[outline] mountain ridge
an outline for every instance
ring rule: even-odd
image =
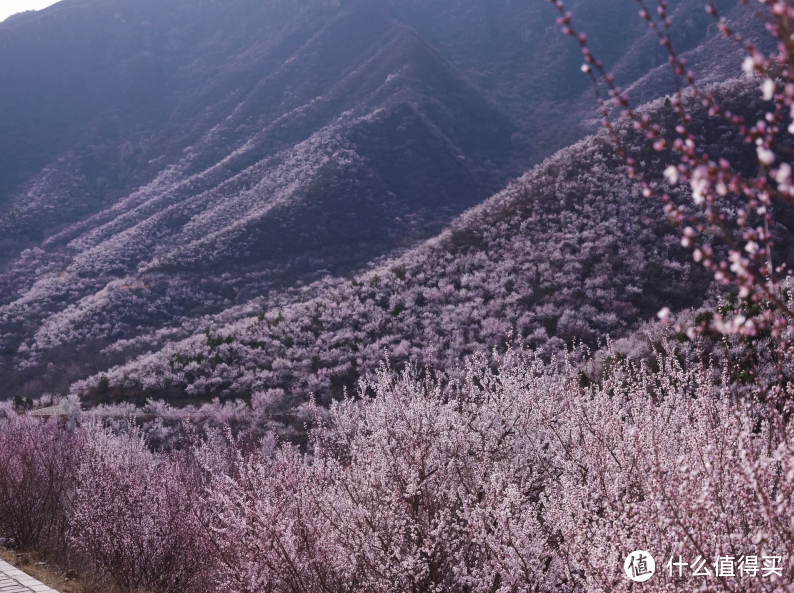
[[[406,363],[432,368],[455,379],[466,356],[508,345],[559,353],[581,341],[594,348],[601,337],[629,337],[666,305],[678,311],[698,307],[718,293],[710,273],[694,263],[657,201],[643,198],[639,186],[628,179],[623,161],[613,153],[607,133],[601,132],[555,154],[506,189],[458,217],[440,235],[352,279],[330,278],[289,299],[255,302],[236,319],[214,321],[210,316],[186,329],[189,337],[148,342],[151,352],[72,386],[73,392],[92,402],[165,398],[180,402],[218,397],[233,398],[278,389],[287,394],[284,405],[296,406],[313,396],[324,402],[354,388],[358,379],[372,375],[387,356],[396,367]],[[691,125],[700,145],[740,166],[754,167],[754,152],[744,146],[738,132],[705,115],[694,99],[689,100],[696,116]],[[749,114],[763,109],[754,81],[735,81],[709,88],[723,107]],[[645,108],[671,130],[676,116],[661,99]],[[644,154],[646,141],[623,123],[625,147],[633,154]],[[643,166],[650,177],[660,180],[669,155],[653,154]],[[789,253],[794,236],[785,223],[774,227],[782,253]],[[680,204],[690,202],[685,188],[666,188]]]
[[[25,130],[28,147],[4,162],[24,177],[28,158],[43,166],[14,189],[14,179],[0,175],[0,371],[4,394],[56,392],[141,352],[123,344],[152,343],[152,335],[179,336],[206,316],[244,309],[258,299],[279,301],[326,276],[347,278],[372,262],[408,250],[442,231],[456,216],[496,193],[550,147],[583,134],[589,124],[584,115],[587,80],[578,73],[579,51],[549,20],[554,10],[523,0],[499,7],[474,0],[449,2],[402,0],[351,0],[344,2],[273,0],[176,0],[163,9],[158,2],[67,0],[47,10],[0,24],[0,77],[16,90],[0,97],[0,154],[12,153],[2,142]],[[614,46],[601,44],[611,67],[621,68],[624,49],[648,41],[633,12],[609,0],[573,6],[583,18],[610,17],[609,28],[629,26]],[[640,73],[649,98],[664,87],[640,62],[628,69],[627,82]],[[47,108],[46,102],[68,96],[79,102],[82,92],[93,95],[76,113]],[[10,57],[21,55],[28,37],[41,43],[24,69]],[[690,29],[696,51],[711,36],[701,18]],[[29,155],[44,128],[58,136],[39,154]],[[684,17],[693,12],[696,0],[675,2]],[[27,118],[25,99],[44,119]]]

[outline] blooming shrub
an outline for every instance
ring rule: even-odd
[[[59,552],[66,530],[68,512],[75,494],[75,473],[83,447],[83,440],[80,433],[59,425],[54,421],[43,422],[25,417],[18,417],[12,410],[0,408],[0,536],[12,539],[19,549]]]
[[[108,573],[116,585],[123,591],[144,589],[150,591],[168,593],[203,590],[205,578],[213,564],[196,512],[195,501],[200,487],[190,466],[166,455],[155,455],[148,450],[143,435],[135,429],[118,435],[98,425],[90,425],[84,430],[86,437],[86,449],[76,476],[78,486],[76,499],[71,510],[69,544],[100,571]]]
[[[305,449],[267,437],[255,441],[214,433],[183,439],[175,452],[150,450],[140,429],[116,431],[89,422],[75,432],[86,445],[69,478],[78,486],[73,504],[61,504],[71,528],[64,545],[108,576],[123,590],[252,592],[257,591],[630,591],[631,583],[622,572],[623,557],[634,549],[650,550],[657,558],[657,575],[643,586],[650,591],[672,591],[697,587],[711,591],[785,591],[794,578],[792,507],[794,480],[790,387],[736,385],[732,368],[681,360],[672,342],[656,355],[656,369],[620,358],[613,349],[599,379],[584,387],[574,358],[544,362],[535,352],[510,350],[505,355],[471,357],[460,380],[448,382],[410,366],[400,373],[384,365],[355,397],[318,409]],[[668,574],[665,561],[680,556],[691,562],[699,554],[713,571],[717,557],[780,556],[776,575],[755,578],[719,577],[697,581]],[[22,419],[2,425],[0,437],[24,458],[35,441],[6,439],[19,426],[37,426],[32,420]]]
[[[777,581],[721,579],[704,583],[707,590],[776,591],[794,580],[794,567],[790,557],[792,530],[789,514],[792,501],[792,426],[775,410],[733,396],[729,385],[720,382],[714,370],[702,366],[685,371],[674,356],[660,357],[660,373],[620,365],[604,384],[581,397],[559,400],[546,420],[552,428],[557,475],[544,493],[549,522],[559,526],[563,552],[586,578],[587,591],[629,591],[632,584],[622,572],[622,560],[631,549],[655,550],[665,561],[675,555],[693,560],[699,554],[712,567],[718,556],[738,559],[744,555],[781,555],[786,565]],[[651,585],[653,591],[680,590],[681,581],[664,574]],[[694,588],[691,581],[683,586]]]
[[[400,375],[382,367],[369,400],[339,402],[312,438],[312,456],[285,447],[273,455],[239,455],[233,479],[221,474],[213,479],[206,502],[217,513],[214,525],[227,562],[224,572],[227,590],[332,591],[520,591],[629,591],[631,583],[622,572],[623,557],[634,549],[654,550],[660,564],[673,555],[708,557],[710,566],[716,556],[781,555],[781,576],[745,582],[722,578],[708,583],[709,590],[773,591],[793,581],[794,559],[785,555],[791,548],[792,462],[791,427],[776,410],[736,397],[717,370],[702,366],[684,369],[671,352],[659,355],[660,372],[616,361],[603,384],[583,390],[573,365],[546,365],[531,354],[511,353],[497,361],[480,358],[469,363],[466,381],[449,391],[411,369]],[[653,591],[680,590],[681,581],[661,574],[644,586]]]

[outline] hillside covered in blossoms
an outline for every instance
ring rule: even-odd
[[[665,306],[678,311],[703,305],[714,278],[693,261],[658,202],[642,197],[604,135],[595,135],[554,155],[485,203],[464,213],[438,236],[351,279],[327,278],[279,300],[259,299],[234,312],[234,320],[211,316],[180,329],[187,339],[150,336],[123,344],[124,348],[158,349],[72,386],[77,393],[105,399],[182,396],[200,399],[238,397],[280,388],[302,403],[312,394],[326,401],[354,389],[359,377],[373,374],[385,356],[398,366],[406,362],[454,374],[466,357],[514,343],[556,354],[582,341],[594,349],[602,339],[628,336]],[[755,153],[743,145],[736,131],[701,112],[696,127],[700,143],[710,153],[753,168]],[[751,113],[764,107],[754,84],[731,82],[712,89],[725,105]],[[788,216],[780,216],[781,222],[773,229],[783,253],[791,253],[792,233]],[[665,155],[650,154],[641,165],[658,178],[667,163]],[[673,125],[673,111],[660,100],[645,109]],[[626,144],[641,154],[644,140],[626,129]],[[55,345],[69,337],[41,334]]]
[[[521,178],[531,166],[592,129],[593,103],[574,48],[554,23],[554,7],[526,1],[498,5],[469,1],[223,2],[98,2],[73,0],[0,22],[0,71],[6,91],[0,95],[0,163],[0,393],[9,398],[76,393],[102,378],[132,394],[235,395],[264,387],[330,394],[352,384],[360,369],[370,369],[386,345],[397,357],[441,365],[503,340],[506,329],[537,346],[621,334],[667,301],[689,305],[687,287],[704,283],[677,252],[658,207],[636,203],[636,190],[621,179],[620,164],[594,141],[569,149]],[[606,29],[599,48],[620,82],[632,85],[644,101],[672,91],[662,51],[626,4],[601,0],[576,9]],[[720,36],[695,0],[680,0],[673,11],[683,51],[714,81],[737,74],[742,56]],[[207,332],[257,333],[217,350]],[[757,37],[762,28],[728,4],[746,34]],[[326,297],[344,304],[339,312],[315,310]],[[257,331],[237,327],[264,313]],[[272,336],[260,328],[274,327],[283,307],[284,324]],[[557,196],[556,176],[565,184],[565,197]],[[151,373],[123,369],[153,364]],[[357,273],[383,267],[355,281]],[[628,225],[626,238],[612,232]],[[628,211],[621,200],[634,196]]]

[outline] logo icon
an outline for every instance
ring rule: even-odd
[[[646,551],[638,550],[629,554],[624,561],[624,569],[628,578],[635,582],[643,582],[648,580],[655,572],[656,567],[654,558]]]

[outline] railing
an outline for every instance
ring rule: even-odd
[[[143,412],[121,412],[113,413],[108,411],[86,410],[81,410],[79,416],[112,417],[129,417],[142,420],[160,417],[175,420],[193,420],[202,417],[202,414],[173,412],[169,414],[161,415]],[[59,417],[68,416],[71,414],[70,410],[59,405],[30,410],[27,415],[38,417]]]

